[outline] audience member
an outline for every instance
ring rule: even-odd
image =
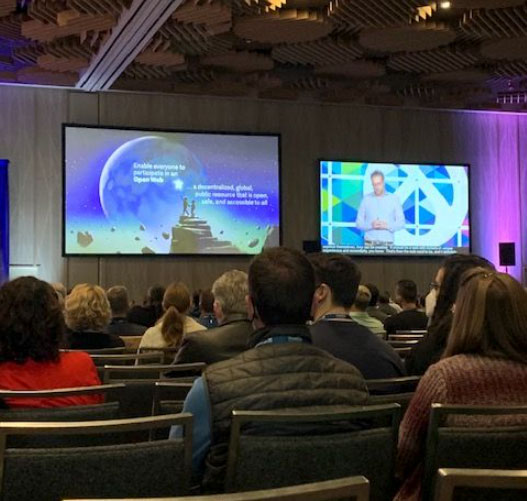
[[[121,336],[136,336],[141,335],[145,332],[146,327],[142,325],[136,324],[127,320],[127,314],[130,308],[130,305],[127,288],[123,286],[113,286],[107,292],[107,297],[111,308],[112,318],[107,330],[109,333]]]
[[[370,303],[371,298],[371,294],[368,288],[363,285],[359,285],[357,293],[353,304],[350,310],[350,315],[354,321],[363,326],[368,328],[372,332],[382,338],[385,338],[385,333],[384,326],[381,321],[370,316],[366,311]]]
[[[366,311],[370,316],[379,320],[379,321],[384,322],[390,315],[383,311],[379,307],[379,289],[373,284],[369,283],[364,285],[370,291],[371,297],[370,302],[366,310]]]
[[[199,303],[200,313],[198,321],[204,326],[208,329],[212,328],[217,327],[218,324],[216,316],[214,314],[214,296],[210,288],[205,290],[201,291],[199,298]]]
[[[248,293],[247,273],[237,270],[233,270],[225,273],[214,282],[212,292],[214,299],[213,307],[215,315],[219,323],[219,327],[206,331],[186,335],[175,359],[175,363],[185,363],[204,362],[210,364],[234,357],[247,349],[250,335],[253,331],[252,325],[247,315],[246,297]]]
[[[51,284],[56,294],[59,301],[59,304],[62,310],[64,310],[64,306],[66,297],[67,295],[67,291],[65,285],[61,283],[57,282]]]
[[[417,300],[418,302],[417,286],[413,280],[400,280],[396,286],[396,301],[401,307],[403,311],[386,319],[384,325],[387,334],[394,334],[398,331],[417,330],[426,330],[428,322],[426,314],[418,310]]]
[[[85,283],[75,286],[66,299],[65,306],[65,318],[68,329],[68,340],[67,345],[70,349],[85,350],[104,349],[109,348],[124,347],[124,343],[120,337],[106,332],[111,319],[111,309],[105,291],[99,286]]]
[[[22,277],[4,284],[0,288],[0,387],[4,390],[45,390],[99,385],[100,381],[95,367],[88,354],[81,352],[60,352],[59,348],[64,338],[65,331],[63,315],[56,292],[49,284],[32,277]],[[50,407],[97,404],[101,402],[101,395],[71,396],[56,398],[7,399],[6,404],[10,407]]]
[[[427,334],[411,351],[404,362],[409,375],[422,375],[430,365],[438,361],[445,349],[452,322],[452,310],[458,290],[461,275],[469,269],[479,266],[493,270],[494,266],[484,258],[474,255],[465,255],[457,254],[447,258],[437,273],[434,282],[439,289],[436,305],[429,325]]]
[[[386,290],[383,294],[379,294],[378,303],[379,310],[384,313],[388,316],[394,315],[401,312],[402,310],[397,304],[392,301],[389,293]]]
[[[361,273],[353,261],[347,256],[340,254],[312,254],[309,259],[314,267],[317,286],[314,297],[314,317],[315,323],[310,328],[313,345],[325,350],[337,357],[344,360],[358,368],[366,379],[394,378],[405,375],[405,370],[401,359],[389,344],[374,334],[366,327],[355,322],[349,314],[350,309],[356,296],[361,277]]]
[[[310,317],[315,285],[313,268],[305,256],[299,252],[284,248],[275,248],[263,252],[252,261],[249,271],[248,312],[257,330],[252,334],[249,345],[251,349],[233,358],[209,366],[195,382],[185,401],[184,411],[194,414],[193,441],[193,466],[200,471],[206,457],[206,471],[203,483],[208,491],[223,488],[232,409],[265,410],[287,408],[299,408],[308,409],[313,406],[362,405],[368,400],[368,393],[363,377],[355,367],[312,346],[307,321]],[[177,428],[171,431],[171,436],[178,436],[181,431]]]
[[[127,315],[127,321],[147,327],[153,327],[163,314],[162,304],[165,291],[164,287],[160,285],[155,285],[148,289],[144,305],[134,305],[129,311]]]
[[[189,314],[191,317],[196,318],[196,319],[200,317],[201,312],[199,303],[200,299],[201,289],[197,289],[199,290],[195,290],[192,294],[192,303]]]
[[[189,316],[189,310],[191,306],[191,298],[189,290],[185,284],[180,282],[169,285],[165,292],[162,303],[164,314],[155,325],[147,330],[142,337],[139,348],[179,348],[183,339],[188,333],[199,331],[206,331],[205,327]]]
[[[431,405],[433,403],[460,404],[492,406],[497,405],[527,405],[527,337],[524,332],[527,321],[527,294],[518,282],[506,274],[493,272],[488,268],[477,267],[466,271],[458,281],[459,289],[450,333],[442,360],[430,367],[421,380],[402,422],[400,429],[398,460],[398,474],[404,481],[396,500],[420,499],[420,492],[423,456]],[[478,420],[478,426],[493,426],[493,418],[489,416]],[[512,415],[510,424],[519,424],[515,419]],[[446,281],[448,271],[444,271]]]

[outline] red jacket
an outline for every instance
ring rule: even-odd
[[[61,352],[57,362],[36,362],[30,359],[23,363],[7,362],[0,363],[0,389],[7,390],[43,390],[101,385],[95,365],[88,354],[83,352]],[[103,395],[87,395],[85,396],[70,396],[55,398],[47,398],[7,399],[6,403],[10,407],[57,407],[79,405],[91,405],[103,402]]]

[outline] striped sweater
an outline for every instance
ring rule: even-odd
[[[402,486],[395,498],[398,501],[420,499],[420,493],[425,444],[431,404],[436,403],[475,405],[504,405],[527,404],[527,364],[522,364],[506,360],[494,359],[473,355],[457,355],[438,362],[430,367],[420,381],[415,394],[402,421],[399,433],[399,445],[397,461],[397,475],[403,481]]]

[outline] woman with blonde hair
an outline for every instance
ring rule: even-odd
[[[111,309],[105,291],[99,286],[85,283],[75,286],[66,298],[65,305],[65,319],[68,330],[68,347],[72,349],[88,350],[109,348],[124,347],[124,343],[119,336],[110,334],[106,331],[111,319]]]
[[[140,343],[139,348],[179,348],[185,334],[207,329],[188,315],[191,305],[191,296],[189,290],[185,284],[178,282],[170,285],[166,290],[164,295],[162,304],[164,313],[155,326],[148,329],[143,336]]]
[[[467,271],[461,277],[459,290],[454,307],[453,320],[445,351],[441,360],[428,368],[421,380],[400,426],[397,472],[403,483],[396,500],[420,500],[422,468],[425,452],[425,443],[431,403],[492,406],[497,405],[527,405],[527,293],[517,281],[509,275],[478,267]],[[481,422],[482,426],[493,426],[492,417],[487,421]]]

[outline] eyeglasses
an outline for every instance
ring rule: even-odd
[[[440,283],[434,281],[429,284],[429,287],[434,290],[439,290],[439,289],[441,285]]]

